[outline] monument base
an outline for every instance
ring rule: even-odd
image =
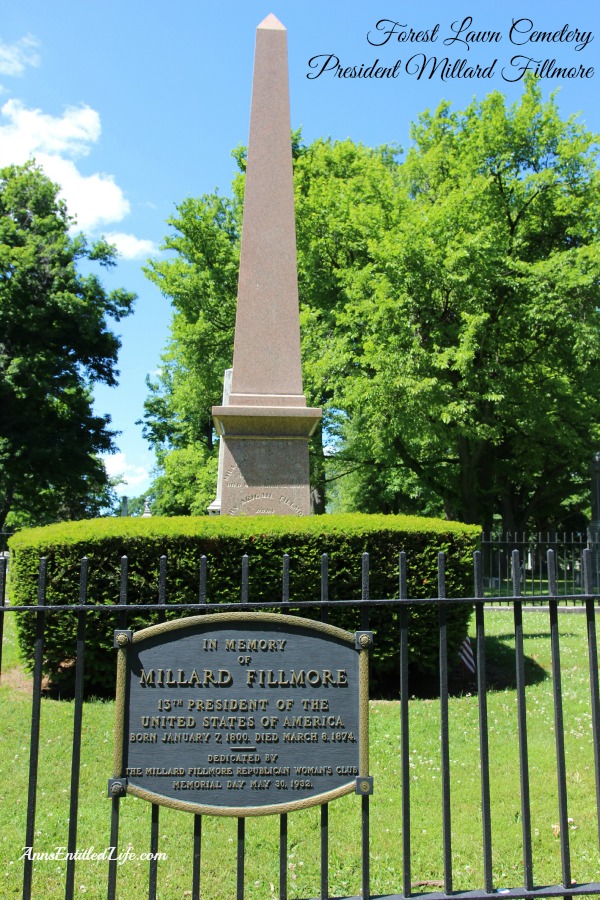
[[[223,475],[221,485],[221,515],[310,515],[309,463],[308,439],[304,437],[290,438],[261,438],[220,437],[224,444]]]

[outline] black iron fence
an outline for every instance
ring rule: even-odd
[[[382,735],[390,760],[385,795],[377,794],[379,773],[375,772],[375,795],[355,798],[355,841],[342,853],[338,844],[332,859],[331,841],[335,839],[327,804],[320,806],[312,854],[319,859],[320,876],[308,895],[329,898],[333,864],[337,872],[360,870],[360,879],[351,897],[371,898],[371,886],[382,868],[398,871],[397,882],[388,892],[376,894],[389,900],[419,896],[447,900],[468,888],[468,898],[484,898],[495,892],[512,898],[600,895],[599,878],[579,881],[571,863],[571,845],[577,813],[569,807],[568,790],[573,781],[585,778],[592,811],[587,830],[592,840],[584,855],[593,871],[599,871],[600,755],[600,708],[596,620],[591,551],[585,548],[581,556],[581,584],[576,594],[584,604],[587,681],[586,695],[578,699],[589,722],[592,749],[587,764],[565,752],[565,741],[575,724],[564,716],[559,595],[555,554],[551,549],[546,556],[543,601],[548,607],[546,632],[551,649],[551,722],[542,736],[551,741],[557,807],[553,846],[561,882],[539,885],[534,874],[539,844],[531,817],[538,790],[550,791],[550,784],[532,786],[532,773],[538,766],[529,759],[530,741],[541,738],[532,721],[524,640],[522,564],[515,549],[511,556],[512,611],[492,614],[505,617],[513,655],[515,722],[513,741],[516,753],[515,804],[508,812],[520,825],[519,861],[508,873],[496,870],[495,842],[506,826],[506,809],[496,809],[491,783],[498,760],[494,750],[498,719],[489,717],[490,690],[486,657],[486,603],[482,552],[475,553],[473,597],[446,598],[444,555],[439,555],[437,597],[427,600],[407,598],[406,557],[399,555],[398,598],[370,598],[368,554],[363,557],[361,597],[357,599],[329,602],[327,556],[322,561],[321,597],[310,600],[289,597],[290,559],[283,557],[281,596],[270,602],[252,603],[248,588],[248,557],[243,558],[240,602],[218,605],[218,612],[285,609],[299,614],[318,611],[326,621],[332,606],[346,605],[358,611],[361,629],[368,629],[371,612],[378,607],[390,607],[398,641],[397,732]],[[128,628],[128,564],[121,560],[121,590],[114,606],[98,605],[88,595],[88,561],[82,560],[79,599],[71,606],[46,607],[46,562],[41,560],[37,605],[16,607],[5,603],[6,560],[0,559],[0,634],[6,616],[18,614],[35,619],[36,629],[31,702],[27,800],[24,832],[20,842],[23,898],[79,895],[84,863],[77,860],[78,828],[84,811],[80,802],[83,772],[82,739],[89,710],[83,693],[87,631],[96,616],[110,616],[118,630]],[[44,732],[51,724],[43,712],[44,634],[52,618],[73,615],[77,617],[76,672],[72,738],[63,743],[62,765],[70,770],[70,782],[52,826],[64,844],[63,869],[58,888],[34,853],[41,838],[35,821],[40,798],[39,773],[49,747]],[[425,708],[413,700],[408,664],[411,635],[411,608],[418,604],[434,604],[438,611],[439,653],[439,701],[435,701],[439,772],[437,796],[429,795],[425,804],[440,807],[440,871],[417,871],[414,856],[422,840],[415,791],[420,768],[428,762],[417,755]],[[469,751],[453,728],[449,678],[451,664],[446,629],[447,609],[452,602],[473,606],[476,676],[466,692],[475,694],[473,724],[476,744]],[[237,818],[237,839],[218,847],[220,873],[231,864],[236,872],[234,889],[237,900],[247,897],[284,899],[300,896],[291,878],[288,813],[278,815],[278,881],[259,891],[249,881],[245,817]],[[207,816],[179,812],[175,840],[179,858],[186,857],[189,883],[184,895],[225,900],[224,888],[208,895],[202,878],[209,861],[203,835]],[[152,898],[182,896],[169,888],[169,860],[160,859],[166,838],[160,806],[148,804],[148,868],[138,870],[135,891],[119,895]],[[478,823],[478,846],[467,849],[479,859],[480,883],[474,888],[462,862],[458,807],[464,801],[461,772],[479,770],[478,798],[472,800],[467,814]],[[105,890],[92,896],[116,897],[123,871],[118,858],[125,804],[137,801],[117,796],[105,800],[111,852],[104,865]],[[185,617],[213,610],[207,588],[207,560],[202,559],[198,602],[168,606]],[[393,859],[382,853],[380,814],[390,803],[393,808]],[[167,604],[166,563],[161,560],[157,603],[164,610]],[[24,761],[19,752],[10,762],[10,777],[15,777]],[[3,839],[8,821],[18,814],[12,809],[3,814]],[[135,610],[156,610],[157,604],[135,605]],[[93,791],[105,792],[105,779]]]
[[[548,564],[548,549],[553,551],[556,569],[556,590],[558,595],[565,598],[564,602],[580,605],[584,593],[583,572],[583,555],[586,548],[591,551],[592,584],[597,587],[600,581],[600,545],[595,542],[589,542],[586,534],[581,532],[572,533],[545,532],[531,533],[482,534],[481,541],[484,576],[484,590],[487,597],[506,598],[512,595],[513,573],[513,553],[516,549],[519,553],[520,578],[523,596],[533,599],[536,594],[547,594],[549,587]]]
[[[8,542],[11,536],[13,536],[13,532],[4,531],[0,531],[0,554],[4,554],[8,552]]]

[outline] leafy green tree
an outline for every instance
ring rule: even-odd
[[[14,524],[41,524],[61,518],[78,518],[95,513],[113,501],[109,479],[98,454],[113,450],[113,434],[108,428],[110,417],[93,414],[91,390],[94,381],[114,385],[119,339],[107,328],[107,316],[117,320],[130,313],[134,295],[123,290],[106,292],[96,274],[81,274],[77,267],[81,261],[96,262],[107,268],[115,263],[115,249],[102,240],[89,247],[82,235],[70,235],[71,220],[54,184],[32,163],[0,169],[0,528],[8,521]]]
[[[165,456],[162,470],[153,483],[153,500],[150,507],[153,515],[205,515],[209,505],[215,498],[218,463],[218,454],[209,452],[204,444],[197,442],[186,447],[176,449]]]
[[[336,399],[352,424],[354,455],[365,460],[364,479],[372,488],[372,469],[387,483],[403,470],[415,475],[423,489],[441,498],[447,516],[489,526],[493,512],[500,512],[505,529],[547,524],[563,517],[562,505],[587,483],[589,460],[600,436],[600,243],[600,204],[596,138],[573,120],[561,120],[554,99],[544,103],[534,79],[529,80],[519,103],[509,108],[497,92],[457,113],[443,102],[434,114],[425,113],[412,131],[413,145],[400,169],[402,215],[394,227],[371,245],[372,262],[348,274],[346,305],[338,311],[329,358],[321,361],[335,383]]]
[[[348,278],[355,269],[359,271],[371,261],[371,243],[377,242],[398,219],[398,147],[386,146],[372,149],[348,140],[339,142],[318,140],[297,154],[294,167],[298,255],[298,265],[304,386],[309,404],[323,407],[323,420],[311,443],[311,484],[316,488],[322,502],[321,511],[329,494],[330,479],[334,479],[337,487],[341,472],[356,470],[356,461],[348,445],[349,418],[340,403],[332,371],[345,367],[345,359],[339,358],[332,338],[339,325],[339,316],[348,303]],[[332,466],[326,454],[333,444],[338,454],[337,464]]]
[[[402,162],[396,147],[367,148],[350,142],[317,141],[306,148],[295,142],[295,179],[304,382],[309,403],[324,406],[324,427],[313,448],[313,484],[328,483],[335,507],[369,511],[438,513],[489,527],[493,513],[501,514],[505,529],[554,524],[580,503],[586,490],[588,462],[600,436],[600,318],[599,185],[596,138],[573,119],[561,119],[554,98],[545,103],[534,79],[527,80],[520,102],[510,107],[497,91],[457,113],[446,103],[422,115],[412,130],[412,145]],[[222,371],[230,365],[242,178],[237,178],[232,202],[213,197],[189,202],[177,224],[187,241],[183,258],[168,262],[173,280],[166,291],[176,302],[170,360],[161,389],[149,399],[148,416],[153,433],[170,431],[171,448],[191,442],[182,385],[192,385],[195,412],[210,429],[210,406],[219,400]],[[216,254],[208,258],[204,247],[226,247],[225,285]],[[228,310],[227,325],[205,310]],[[224,354],[206,357],[218,336]],[[202,340],[199,360],[195,361],[195,340]]]
[[[148,383],[150,393],[145,405],[144,433],[156,451],[160,474],[152,486],[153,512],[168,514],[202,514],[215,495],[218,448],[214,445],[211,407],[221,401],[224,370],[231,366],[239,252],[239,201],[209,195],[199,198],[187,198],[177,209],[177,215],[168,221],[173,230],[165,240],[162,248],[176,252],[176,257],[150,261],[145,273],[173,303],[173,314],[170,339],[161,360],[161,368],[157,379]]]

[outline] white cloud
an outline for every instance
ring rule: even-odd
[[[99,113],[87,104],[67,107],[61,115],[54,116],[36,108],[28,108],[20,99],[10,98],[0,108],[0,167],[12,164],[21,165],[33,158],[48,177],[59,185],[70,215],[75,218],[75,229],[96,234],[107,226],[121,222],[130,212],[130,203],[112,175],[100,172],[84,175],[77,161],[91,152],[100,139],[102,129]],[[12,45],[0,43],[0,74],[22,75],[26,65],[40,65],[36,48],[40,45],[35,38],[29,35]],[[115,232],[108,238],[113,242],[124,259],[140,259],[159,251],[155,243],[124,232]],[[4,91],[0,85],[0,96]]]
[[[130,206],[121,189],[115,182],[113,176],[98,173],[88,176],[82,175],[72,161],[60,157],[37,153],[36,159],[50,179],[61,185],[61,193],[65,200],[70,214],[76,217],[78,230],[91,231],[123,219],[130,212]]]
[[[139,465],[128,464],[125,453],[121,452],[114,454],[102,457],[107,473],[111,477],[121,477],[124,482],[116,487],[117,493],[123,495],[128,493],[128,489],[135,488],[142,490],[148,486],[150,478],[150,473],[146,467]]]
[[[39,41],[32,35],[26,35],[14,44],[6,44],[0,40],[0,74],[12,76],[20,76],[24,73],[26,66],[39,66],[40,62],[39,54],[35,51],[40,45]]]
[[[38,109],[27,109],[20,100],[10,99],[0,109],[0,165],[22,164],[33,157],[52,180],[59,184],[70,214],[76,216],[78,229],[93,230],[106,224],[120,221],[130,212],[130,206],[121,189],[115,182],[113,176],[97,173],[88,176],[81,173],[72,159],[87,155],[100,136],[101,126],[99,114],[88,106],[68,107],[62,116],[55,117],[44,113]]]
[[[158,251],[158,246],[152,240],[146,239],[140,239],[131,234],[119,232],[114,233],[109,233],[105,235],[107,241],[112,244],[116,245],[118,252],[123,259],[131,260],[144,258],[151,254],[156,254]]]
[[[1,128],[3,143],[2,152],[19,156],[36,154],[40,152],[46,154],[63,154],[74,157],[87,155],[90,151],[90,145],[97,142],[101,133],[100,115],[89,106],[68,107],[61,116],[55,117],[44,113],[38,109],[28,109],[19,99],[11,99],[5,103],[1,110],[2,114],[9,122]]]

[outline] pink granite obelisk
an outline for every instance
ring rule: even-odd
[[[287,59],[287,34],[281,23],[271,13],[257,28],[241,251],[231,391],[227,405],[213,407],[213,419],[224,446],[219,488],[221,514],[238,515],[277,514],[310,514],[308,440],[321,418],[321,409],[307,407],[302,385],[292,162]]]

